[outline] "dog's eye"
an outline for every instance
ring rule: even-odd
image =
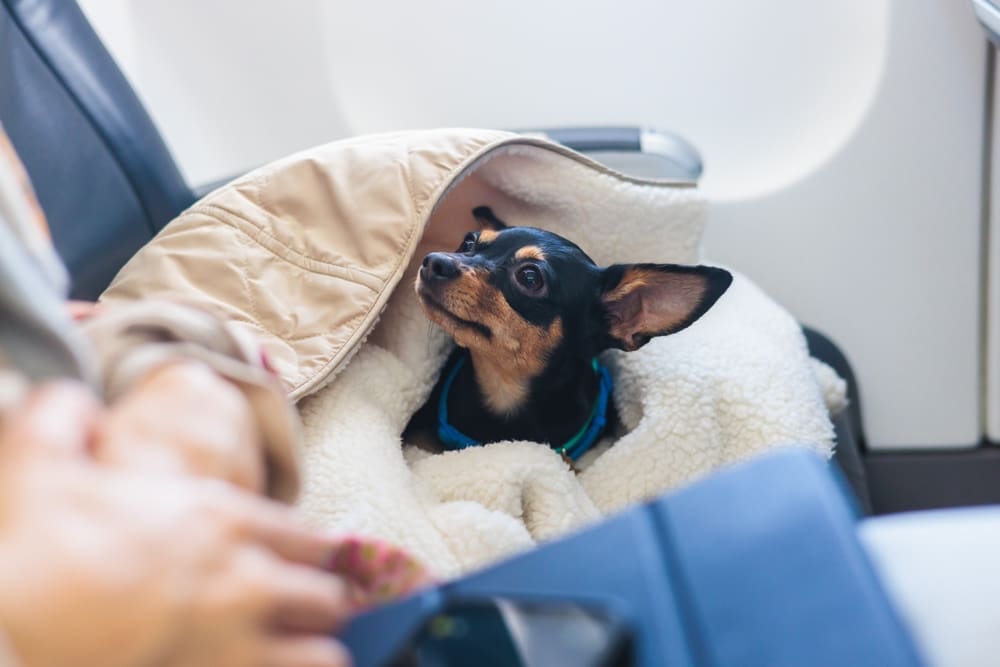
[[[469,254],[474,253],[478,237],[477,233],[469,232],[465,237],[459,249],[459,252]]]
[[[528,264],[519,268],[515,273],[515,278],[519,285],[525,290],[530,293],[539,293],[544,287],[544,280],[541,270],[535,265]]]

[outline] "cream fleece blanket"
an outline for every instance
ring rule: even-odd
[[[359,137],[312,148],[264,166],[213,192],[181,214],[128,262],[101,299],[110,304],[158,299],[177,300],[211,310],[261,343],[273,368],[300,406],[306,432],[301,510],[314,523],[331,529],[372,534],[405,546],[445,578],[575,529],[629,504],[689,482],[713,470],[771,448],[798,443],[829,453],[833,434],[825,403],[843,403],[843,382],[828,368],[810,361],[796,321],[741,275],[705,317],[684,332],[652,341],[637,352],[604,354],[617,384],[614,398],[624,431],[585,457],[577,475],[544,446],[530,443],[501,443],[433,457],[402,448],[400,435],[411,414],[426,400],[447,353],[449,341],[422,316],[412,291],[414,268],[428,251],[455,249],[466,232],[477,227],[471,209],[485,204],[510,224],[543,227],[573,239],[599,263],[630,262],[698,263],[706,208],[692,183],[655,181],[622,175],[552,142],[493,130],[441,129]]]
[[[797,321],[739,273],[728,291],[700,321],[679,334],[655,340],[636,352],[607,351],[602,358],[615,379],[614,401],[624,432],[606,440],[580,461],[577,474],[546,446],[525,442],[506,442],[437,455],[402,446],[400,433],[428,396],[451,347],[447,336],[425,319],[412,291],[412,267],[392,296],[379,323],[337,379],[299,403],[305,427],[305,487],[300,509],[311,522],[330,528],[379,536],[409,549],[441,577],[451,577],[581,527],[621,508],[690,482],[714,470],[776,447],[801,445],[829,454],[834,440],[828,409],[843,407],[844,384],[829,368],[810,358]],[[453,216],[478,204],[489,204],[508,224],[544,227],[573,239],[600,264],[639,261],[697,263],[705,206],[691,188],[652,191],[543,152],[515,146],[492,155],[474,170],[475,177],[458,180],[438,205],[435,216]],[[461,236],[435,238],[433,216],[415,262],[428,250],[456,247]]]

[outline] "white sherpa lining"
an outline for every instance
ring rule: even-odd
[[[451,346],[446,335],[426,320],[411,289],[415,269],[427,251],[455,249],[465,231],[475,228],[471,208],[488,204],[507,224],[543,227],[572,239],[601,265],[619,262],[698,263],[706,206],[692,186],[650,187],[650,183],[623,178],[539,147],[514,145],[492,152],[460,176],[437,205],[413,263],[365,344],[334,382],[300,403],[306,438],[303,513],[314,524],[340,531],[357,531],[387,539],[409,549],[440,577],[451,577],[582,526],[633,503],[687,483],[714,470],[775,447],[802,445],[830,454],[834,438],[826,404],[843,404],[843,383],[836,375],[811,362],[797,321],[738,273],[727,294],[698,322],[679,334],[654,340],[636,353],[606,352],[602,358],[615,378],[614,400],[626,433],[612,443],[607,440],[582,460],[577,475],[547,446],[531,443],[502,443],[436,455],[401,446],[401,434],[411,415],[426,401]]]

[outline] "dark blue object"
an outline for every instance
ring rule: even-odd
[[[650,666],[788,667],[922,665],[912,640],[888,600],[855,534],[855,517],[839,483],[825,462],[806,451],[785,451],[724,471],[683,491],[616,516],[598,526],[417,597],[357,618],[343,633],[359,667],[380,665],[402,644],[424,616],[441,608],[443,601],[453,596],[550,596],[555,599],[606,598],[626,607],[634,619],[637,665]]]
[[[94,299],[135,251],[195,199],[147,112],[73,0],[0,0],[0,121],[24,163],[50,225],[56,246],[73,277],[73,297]]]

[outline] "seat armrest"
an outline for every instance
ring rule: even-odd
[[[232,175],[201,184],[196,185],[192,188],[197,201],[201,199],[208,194],[217,189],[229,183],[239,177],[243,175],[243,173],[232,174]]]
[[[677,134],[635,126],[627,127],[599,127],[545,128],[524,132],[541,135],[629,175],[653,178],[695,181],[700,178],[703,168],[702,158],[694,146]]]

